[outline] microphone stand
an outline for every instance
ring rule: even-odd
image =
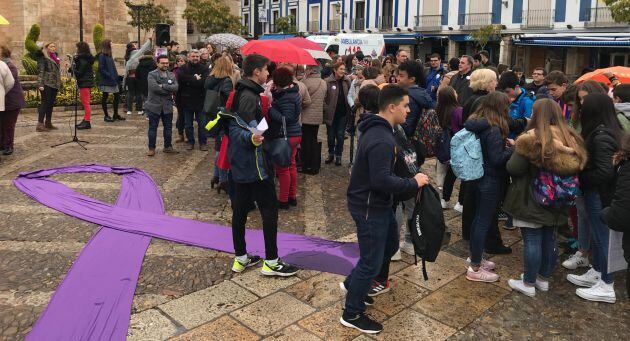
[[[71,63],[72,76],[75,81],[74,96],[74,131],[72,139],[73,140],[50,146],[53,148],[72,143],[76,143],[85,150],[88,150],[84,145],[90,143],[87,141],[81,140],[77,137],[78,103],[78,80],[76,77],[76,65],[73,58],[69,55],[68,57]]]

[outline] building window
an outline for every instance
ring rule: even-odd
[[[249,8],[250,4],[249,0],[243,0],[243,7],[245,7]]]
[[[245,33],[249,34],[250,22],[249,17],[249,13],[244,13],[243,16],[243,24]]]
[[[318,5],[314,5],[310,7],[310,20],[308,24],[308,31],[312,32],[316,32],[320,30],[320,8]]]

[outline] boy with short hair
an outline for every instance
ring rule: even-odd
[[[567,121],[571,118],[571,110],[569,106],[563,101],[563,93],[567,90],[568,79],[564,73],[556,70],[549,73],[545,78],[545,84],[547,88],[549,96],[557,102],[560,106],[562,110],[563,115]]]

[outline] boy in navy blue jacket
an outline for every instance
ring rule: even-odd
[[[428,183],[428,177],[420,172],[413,178],[404,179],[395,176],[393,171],[397,146],[394,136],[393,127],[404,122],[409,110],[409,99],[407,91],[396,85],[387,85],[380,91],[378,105],[379,113],[375,115],[364,115],[357,126],[361,134],[356,158],[352,171],[347,194],[348,208],[357,226],[357,234],[360,252],[360,259],[353,271],[340,286],[347,294],[344,312],[339,322],[345,326],[357,329],[365,333],[379,333],[382,329],[382,325],[364,314],[367,304],[372,304],[373,300],[367,295],[372,282],[379,273],[388,272],[390,259],[398,251],[399,235],[398,228],[392,208],[393,202],[392,195],[416,189]]]

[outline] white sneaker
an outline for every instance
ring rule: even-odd
[[[608,284],[599,279],[595,285],[590,288],[580,288],[576,289],[576,295],[584,299],[591,301],[603,302],[608,303],[616,303],[616,298],[615,293],[613,285],[615,283]]]
[[[401,242],[400,248],[399,250],[406,253],[410,255],[414,255],[415,254],[415,250],[413,245],[411,242],[405,241],[402,244]]]
[[[549,282],[541,279],[537,277],[535,283],[535,285],[536,289],[546,292],[549,290]],[[523,280],[524,276],[524,274],[521,274],[521,280]]]
[[[449,207],[448,202],[447,202],[443,199],[441,199],[441,205],[442,209],[448,209]]]
[[[456,211],[460,213],[463,213],[463,205],[461,205],[458,201],[455,206],[452,208]]]
[[[401,254],[401,250],[400,249],[391,257],[391,261],[400,261],[402,258]]]
[[[138,111],[137,114],[140,115],[144,115],[143,111],[141,110],[142,111]]]
[[[567,280],[572,283],[579,286],[586,287],[591,287],[595,285],[599,281],[601,277],[601,273],[597,271],[593,268],[590,268],[586,273],[582,275],[568,274],[567,276]]]
[[[577,269],[579,267],[587,267],[589,266],[589,262],[588,257],[578,250],[575,254],[571,255],[568,259],[563,262],[562,261],[562,266],[568,269],[573,270]]]
[[[522,280],[511,279],[509,280],[508,281],[508,286],[513,289],[513,290],[518,291],[530,297],[534,297],[536,293],[536,290],[534,286],[526,286]]]
[[[127,111],[126,114],[128,115],[132,115],[132,112],[131,111]]]

